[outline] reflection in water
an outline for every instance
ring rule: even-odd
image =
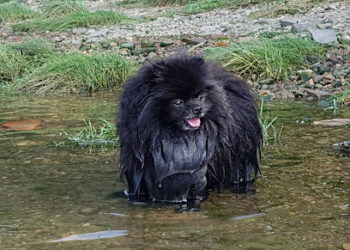
[[[52,242],[62,242],[66,241],[83,240],[93,240],[98,239],[111,238],[123,236],[127,235],[127,230],[109,230],[105,231],[101,231],[99,232],[89,233],[83,234],[73,235],[56,240],[49,241]]]
[[[331,144],[350,140],[350,128],[314,126],[312,122],[317,120],[350,117],[350,109],[341,110],[335,117],[331,112],[321,110],[311,103],[293,102],[266,103],[265,108],[271,112],[271,117],[279,115],[277,126],[284,125],[280,144],[265,147],[262,162],[262,178],[258,178],[254,186],[257,192],[249,195],[239,195],[228,192],[211,192],[209,198],[197,206],[175,206],[176,213],[173,206],[150,205],[134,206],[120,193],[127,187],[119,178],[119,169],[115,152],[92,152],[74,147],[56,148],[54,143],[65,139],[59,134],[63,129],[68,132],[77,127],[85,126],[83,120],[98,121],[101,117],[113,122],[115,115],[115,96],[110,94],[91,97],[73,96],[57,96],[37,97],[17,96],[0,98],[0,122],[30,119],[38,119],[43,122],[33,131],[0,131],[0,249],[44,249],[60,247],[63,243],[51,244],[50,240],[77,237],[83,232],[102,232],[117,228],[128,230],[126,237],[109,238],[99,241],[66,241],[63,246],[70,249],[201,249],[215,248],[220,249],[340,249],[350,242],[349,204],[350,180],[350,159],[336,156]],[[248,216],[258,216],[257,211],[268,214],[255,219],[242,219]],[[306,117],[309,122],[303,124],[295,122]]]
[[[236,216],[230,219],[235,221],[238,220],[250,219],[252,218],[264,216],[267,214],[265,213],[257,213],[259,214],[254,214],[246,215]]]

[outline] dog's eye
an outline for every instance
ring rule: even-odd
[[[198,98],[199,101],[203,101],[204,100],[204,96],[199,95]]]
[[[174,101],[175,105],[180,105],[184,102],[182,100],[178,99]]]

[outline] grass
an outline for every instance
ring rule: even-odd
[[[99,52],[90,56],[85,54],[75,53],[59,55],[55,55],[47,58],[42,66],[37,68],[27,75],[18,80],[18,82],[20,89],[36,93],[59,92],[93,91],[113,89],[120,86],[135,70],[135,64],[126,60],[121,56],[113,52],[105,53]]]
[[[28,62],[25,56],[20,53],[20,51],[16,51],[12,49],[7,46],[0,46],[0,84],[12,81],[23,74],[25,72],[28,65]]]
[[[6,3],[0,4],[0,23],[3,22],[9,22],[11,23],[33,18],[38,16],[38,13],[37,13],[26,7],[22,6],[22,5],[15,2],[10,2]]]
[[[50,43],[46,41],[35,39],[29,39],[20,43],[16,43],[8,45],[0,45],[0,84],[6,82],[10,82],[18,78],[27,73],[34,67],[41,64],[43,60],[49,56],[54,54],[54,46]]]
[[[313,41],[294,37],[281,37],[283,38],[269,39],[260,39],[249,42],[239,43],[223,48],[211,48],[206,50],[205,54],[206,58],[216,60],[221,62],[225,68],[240,75],[245,78],[252,78],[253,75],[256,80],[264,79],[287,80],[291,73],[300,68],[307,68],[308,64],[306,57],[310,55],[322,57],[325,53],[325,48]]]
[[[272,118],[269,113],[267,113],[264,109],[264,99],[261,99],[260,109],[259,116],[259,121],[261,125],[263,133],[263,137],[264,145],[268,145],[271,140],[273,140],[274,144],[275,144],[280,140],[283,128],[283,124],[281,127],[278,133],[276,126],[275,128],[275,123],[278,119],[278,115],[277,115]]]
[[[88,27],[92,25],[100,25],[117,24],[128,18],[123,13],[117,13],[113,11],[109,11],[99,10],[101,11],[89,12],[78,12],[70,14],[66,16],[57,17],[46,19],[48,18],[39,18],[24,22],[15,24],[11,27],[16,31],[30,32],[37,31],[62,31],[71,29],[77,27]]]
[[[348,88],[342,92],[336,94],[330,95],[332,96],[328,98],[320,101],[318,104],[318,105],[322,107],[326,110],[333,110],[334,113],[337,113],[337,111],[345,106],[350,106],[350,88]]]
[[[82,147],[86,147],[91,150],[95,148],[99,148],[104,151],[109,148],[116,148],[119,144],[119,139],[116,134],[116,128],[114,124],[104,119],[100,119],[102,125],[97,126],[93,125],[91,121],[85,122],[85,126],[76,133],[74,134],[70,134],[64,131],[63,132],[70,144],[76,145]],[[67,143],[63,142],[58,142],[60,143],[56,143],[56,146],[63,146]]]
[[[52,18],[66,16],[75,13],[87,13],[89,12],[87,8],[82,4],[84,3],[80,1],[64,0],[58,0],[54,1],[49,1],[44,5],[43,12],[43,16],[47,18]]]

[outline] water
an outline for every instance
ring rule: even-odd
[[[83,120],[96,120],[103,118],[114,121],[115,97],[111,94],[101,94],[93,97],[73,96],[59,96],[37,97],[17,96],[0,98],[0,123],[10,120],[37,118],[44,122],[33,132],[0,132],[0,249],[173,249],[303,249],[307,248],[322,249],[342,248],[344,243],[350,243],[350,195],[350,159],[336,156],[332,148],[332,144],[350,139],[350,127],[320,127],[310,125],[311,121],[339,117],[350,118],[350,109],[345,109],[335,116],[330,112],[321,110],[314,104],[298,102],[288,102],[266,103],[266,108],[271,111],[271,117],[279,113],[279,125],[284,124],[280,145],[266,147],[262,161],[262,176],[255,185],[257,193],[249,195],[236,195],[229,192],[211,194],[209,199],[202,203],[199,211],[178,213],[170,206],[140,206],[128,204],[127,200],[114,193],[122,193],[126,186],[118,177],[117,155],[113,152],[92,152],[72,147],[56,148],[54,142],[62,141],[61,129],[68,130],[85,125]],[[92,236],[98,239],[49,242],[68,237],[88,237]],[[105,238],[108,232],[124,232],[117,237]],[[295,122],[304,120],[308,121],[303,124]]]

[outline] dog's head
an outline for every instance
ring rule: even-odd
[[[207,68],[207,64],[200,57],[178,56],[154,63],[153,68],[153,73],[152,94],[149,95],[155,97],[155,100],[159,106],[159,118],[160,122],[175,129],[179,129],[185,131],[199,129],[203,124],[207,118],[207,114],[211,111],[213,105],[212,101],[215,95],[215,86],[210,79]]]

